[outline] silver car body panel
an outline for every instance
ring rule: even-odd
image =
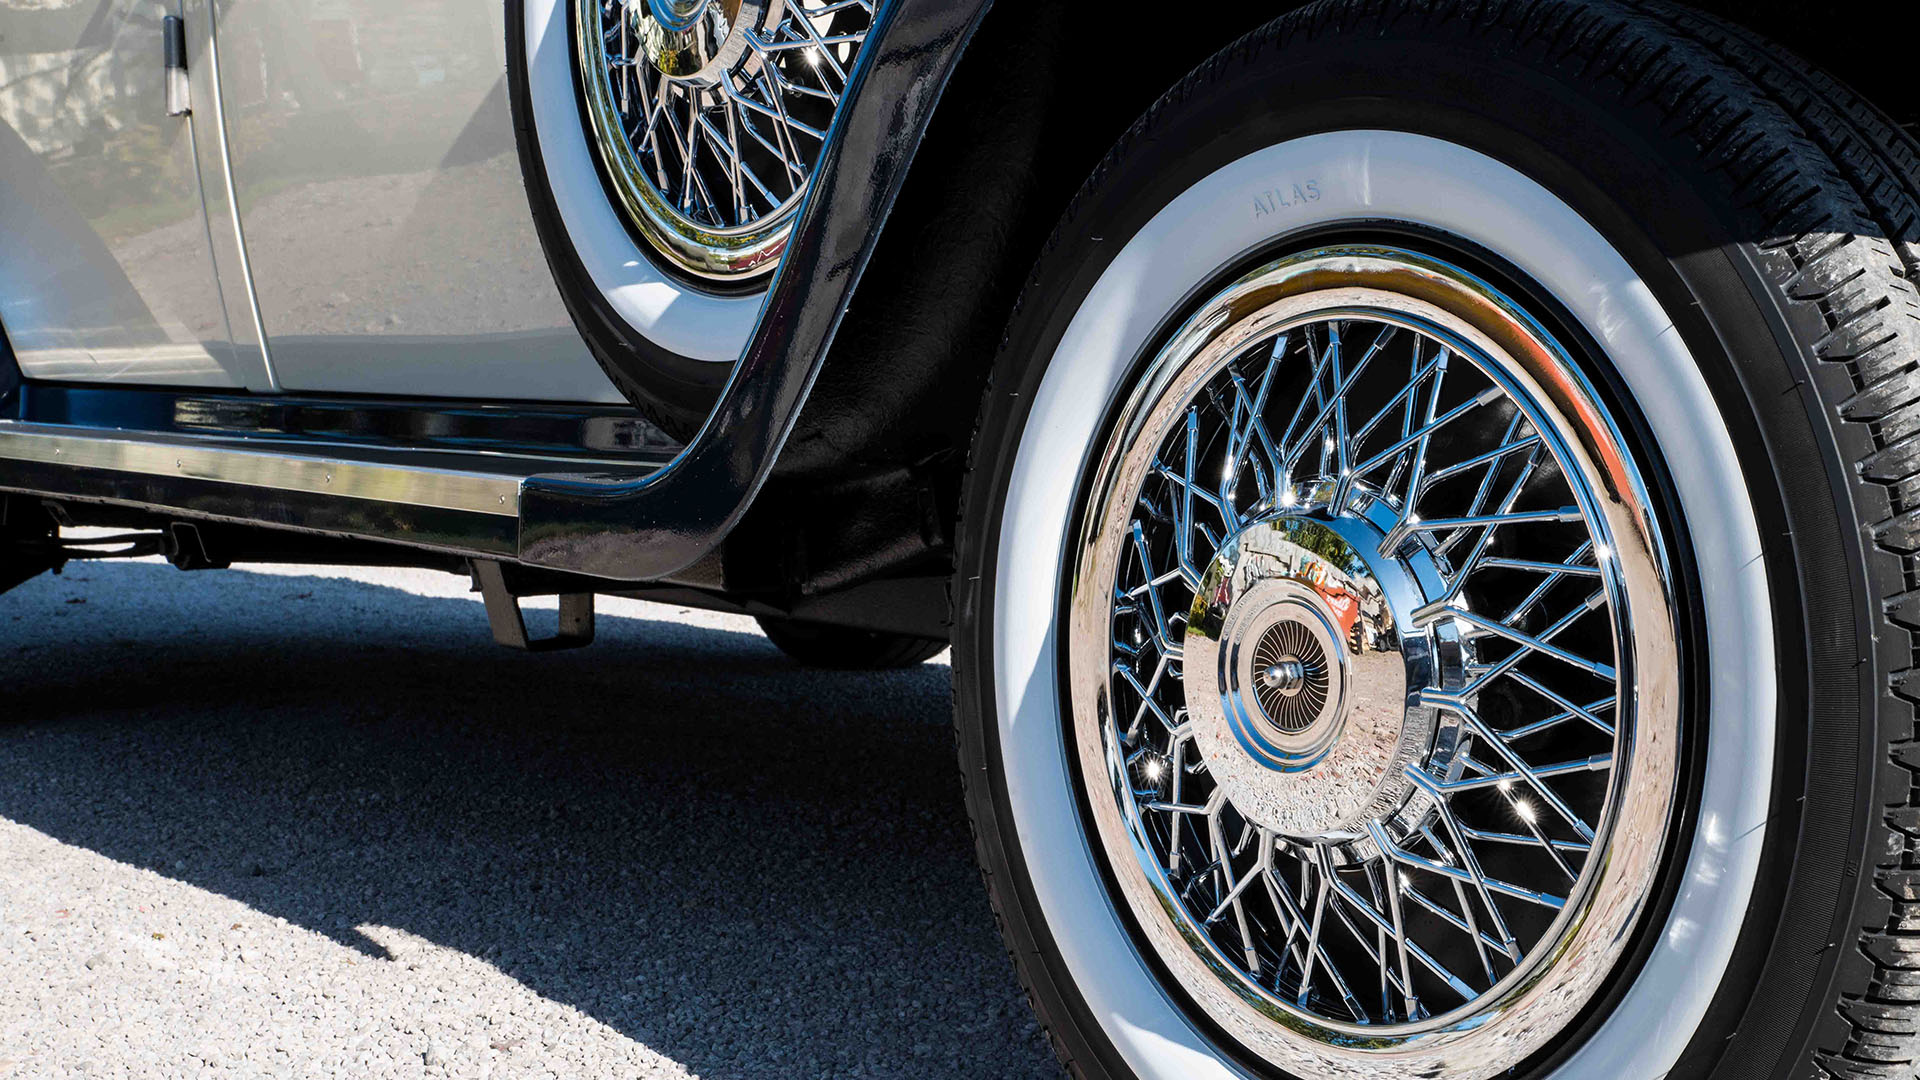
[[[15,0],[0,7],[0,239],[0,317],[25,377],[54,380],[139,382],[266,389],[271,385],[257,349],[235,348],[202,201],[204,149],[218,144],[217,127],[204,112],[191,118],[165,115],[160,20],[179,8],[161,0]]]
[[[507,98],[502,4],[443,0],[0,0],[0,316],[27,379],[414,396],[623,403],[579,336],[555,288],[529,217]],[[165,115],[160,19],[169,13],[186,19],[192,114]]]
[[[504,5],[466,0],[233,0],[219,4],[220,77],[239,216],[276,381],[287,390],[476,398],[609,402],[623,400],[580,339],[554,285],[530,219],[507,98]]]

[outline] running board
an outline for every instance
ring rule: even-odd
[[[591,471],[596,477],[637,481],[658,467],[648,463],[565,461],[489,453],[361,447],[304,438],[214,437],[0,420],[0,491],[133,506],[190,518],[231,521],[393,542],[459,554],[512,558],[519,556],[520,486],[539,473]]]

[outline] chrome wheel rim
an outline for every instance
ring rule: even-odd
[[[1144,940],[1183,995],[1258,1058],[1314,1076],[1489,1075],[1519,1064],[1574,1021],[1618,963],[1655,884],[1679,781],[1679,665],[1670,575],[1643,481],[1607,408],[1550,333],[1487,283],[1443,262],[1397,248],[1354,247],[1313,251],[1262,267],[1205,302],[1149,363],[1097,462],[1068,610],[1070,724],[1097,842]]]
[[[874,16],[872,0],[575,0],[575,45],[589,124],[610,183],[628,220],[673,269],[710,283],[746,282],[776,266]]]

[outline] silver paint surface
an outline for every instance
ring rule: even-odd
[[[281,386],[293,390],[593,401],[621,400],[576,333],[553,284],[529,218],[508,107],[503,5],[459,0],[226,0],[218,4],[223,96],[239,209],[270,353]]]
[[[0,315],[25,375],[29,378],[263,388],[267,378],[256,353],[233,349],[205,219],[195,144],[216,140],[206,111],[190,118],[165,116],[160,25],[164,15],[179,12],[178,0],[0,0]],[[196,61],[201,41],[189,26],[189,63]]]
[[[0,0],[0,317],[28,378],[440,396],[615,402],[621,400],[577,335],[552,282],[531,225],[508,109],[502,6],[449,0]],[[160,24],[167,13],[186,18],[192,114],[166,117]]]

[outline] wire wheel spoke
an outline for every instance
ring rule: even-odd
[[[810,181],[875,15],[870,0],[576,0],[577,40],[584,94],[602,160],[635,228],[681,268],[706,278],[763,273],[771,268]]]
[[[1614,764],[1633,717],[1618,647],[1625,621],[1612,539],[1589,477],[1507,365],[1442,327],[1386,305],[1277,318],[1169,382],[1140,430],[1158,433],[1124,450],[1115,474],[1133,478],[1104,501],[1109,578],[1104,709],[1097,733],[1114,765],[1116,804],[1162,902],[1211,961],[1276,1006],[1342,1029],[1424,1029],[1468,1016],[1553,954],[1592,881],[1623,779]]]

